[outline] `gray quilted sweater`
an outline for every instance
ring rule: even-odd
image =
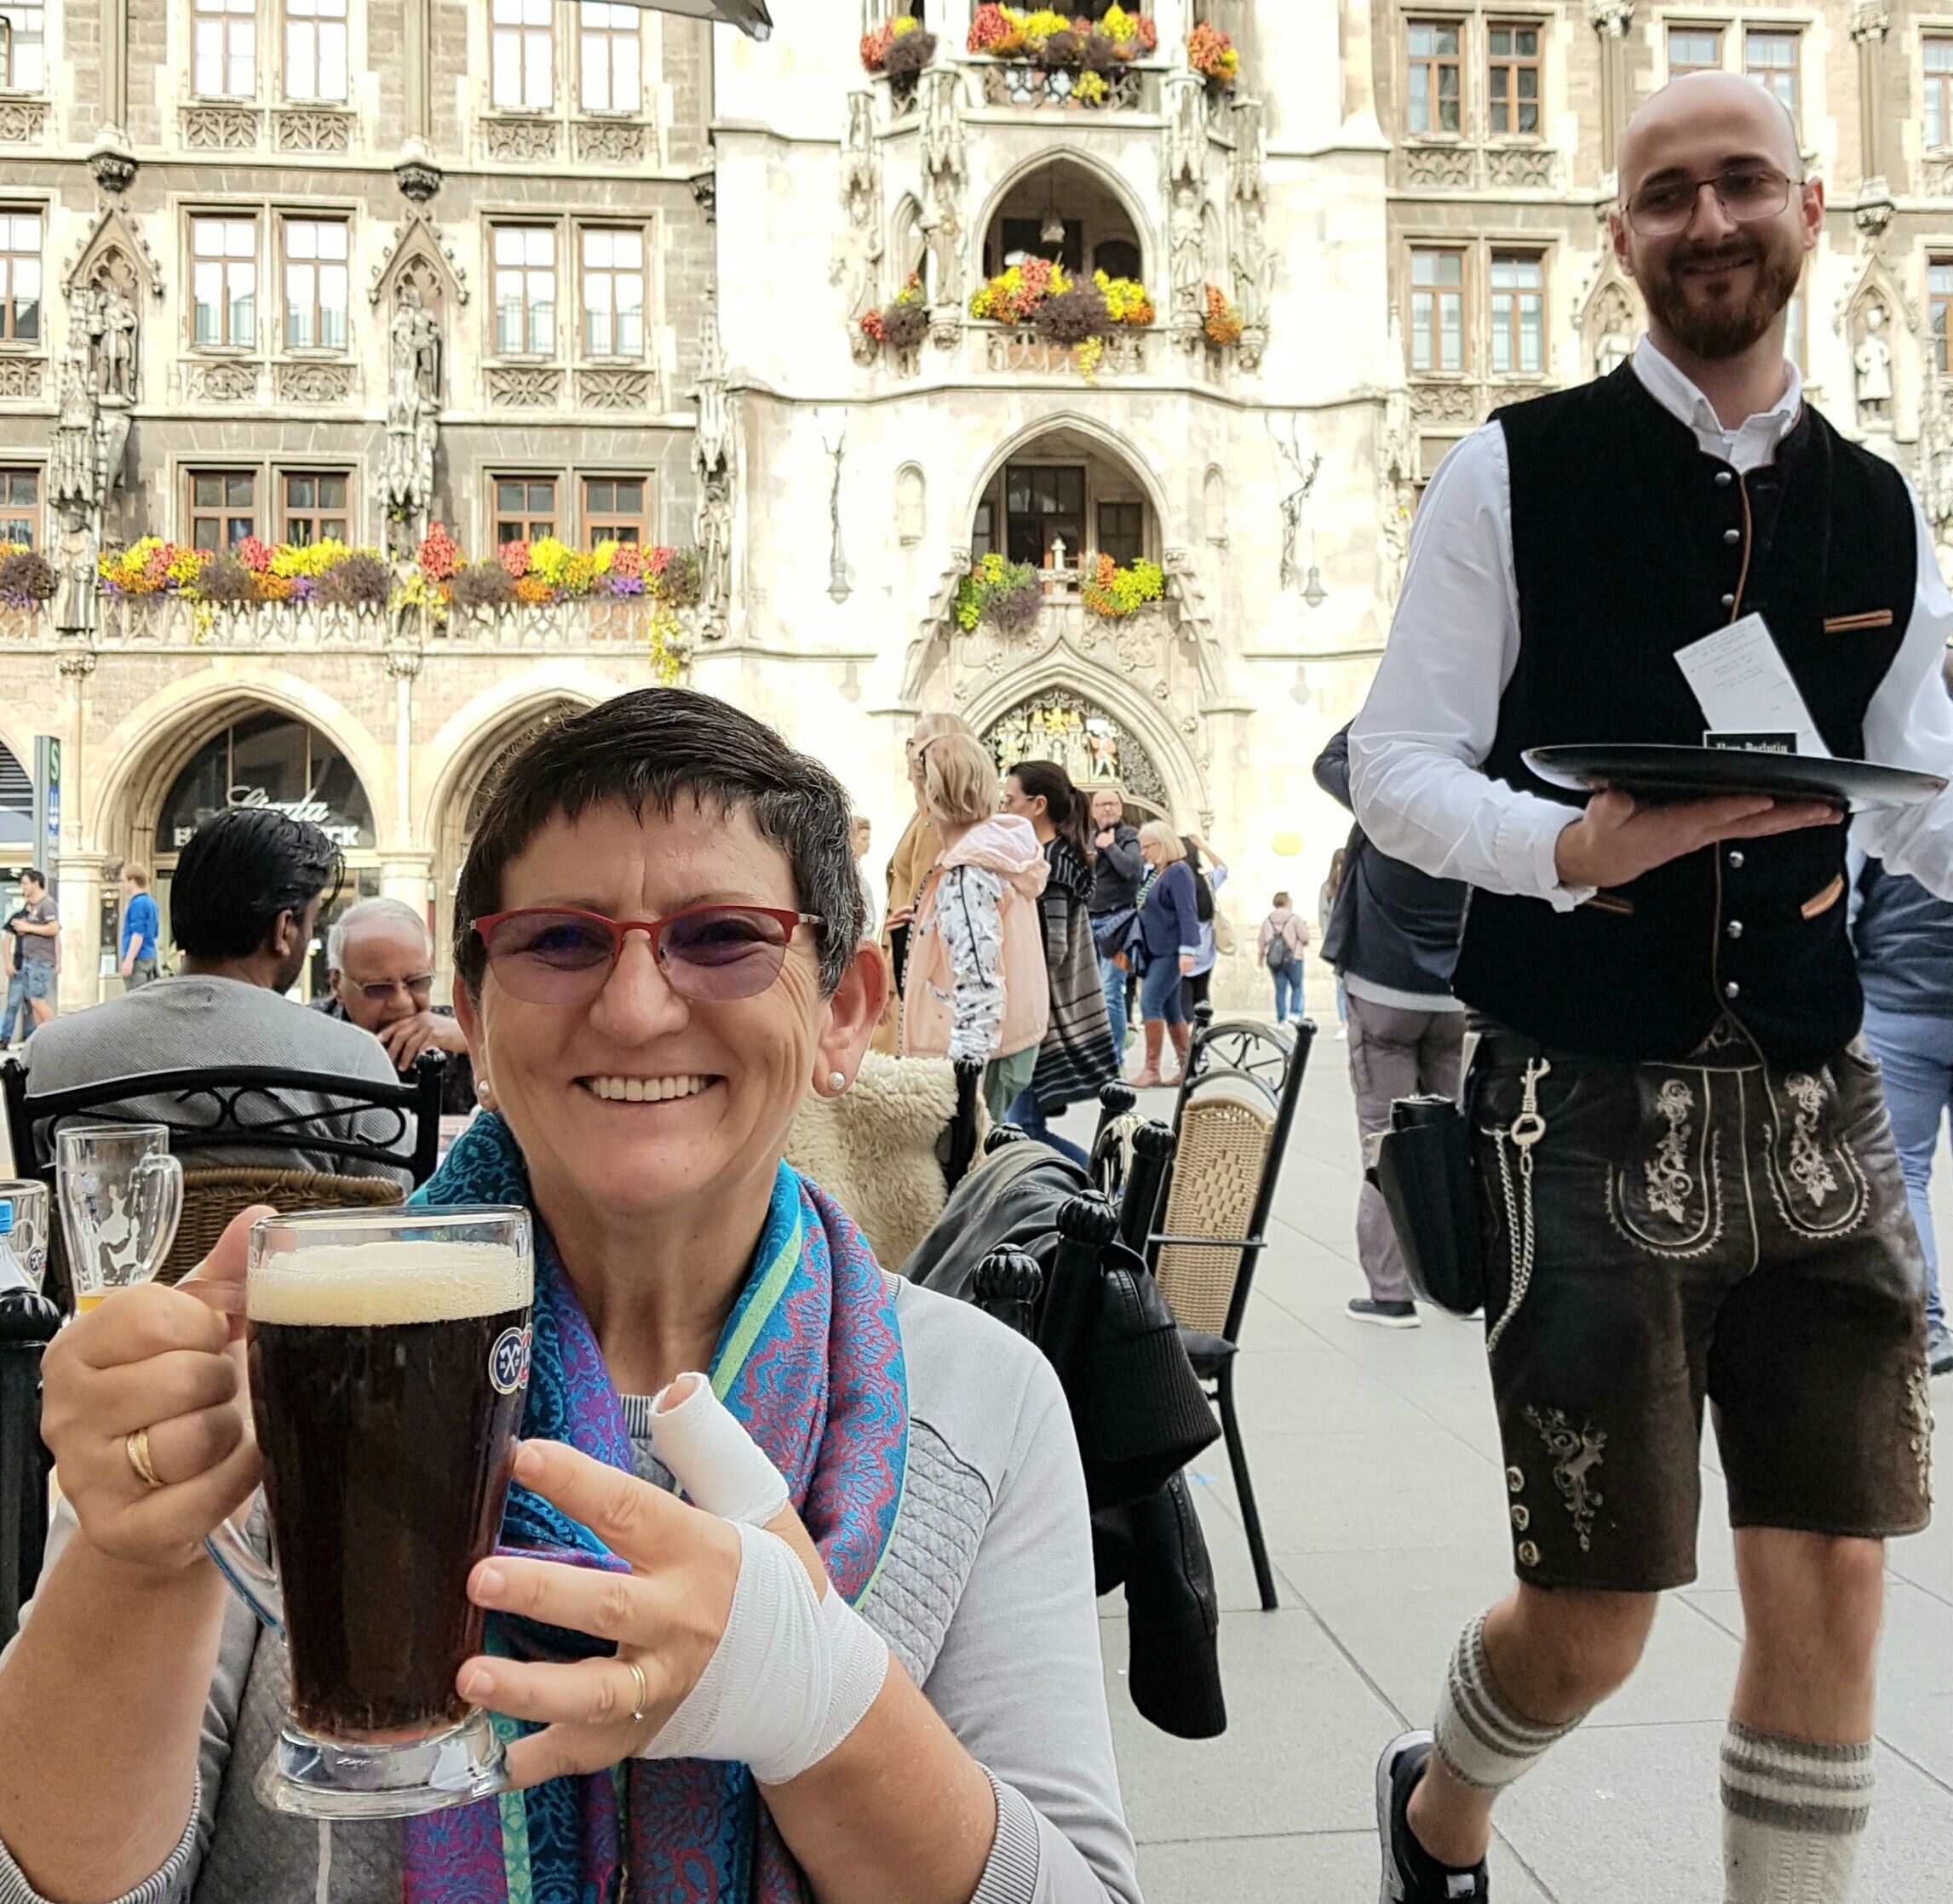
[[[1139,1904],[1133,1844],[1122,1812],[1103,1688],[1085,1492],[1068,1413],[1051,1368],[1031,1345],[971,1307],[898,1280],[897,1306],[910,1391],[911,1428],[906,1482],[898,1525],[865,1614],[997,1789],[999,1829],[974,1904]],[[268,1812],[250,1790],[286,1713],[284,1649],[234,1604],[228,1614],[203,1729],[196,1804],[180,1844],[160,1869],[119,1904],[391,1904],[401,1895],[399,1827],[390,1824],[319,1825]],[[0,1904],[51,1904],[28,1884],[0,1841]],[[625,1398],[640,1473],[668,1483],[649,1452],[646,1399]],[[75,1528],[65,1506],[54,1529],[48,1565]]]

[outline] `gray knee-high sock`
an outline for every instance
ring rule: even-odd
[[[1818,1743],[1758,1732],[1732,1718],[1721,1752],[1726,1904],[1844,1904],[1850,1894],[1858,1846],[1868,1820],[1875,1777],[1870,1745]]]

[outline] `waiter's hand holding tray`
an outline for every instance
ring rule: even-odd
[[[1527,767],[1542,781],[1563,789],[1594,792],[1617,790],[1650,806],[1747,794],[1795,801],[1824,800],[1850,812],[1918,805],[1933,798],[1948,785],[1945,777],[1877,763],[1799,754],[1792,736],[1715,736],[1711,745],[1694,746],[1645,743],[1562,744],[1527,749],[1522,755]]]

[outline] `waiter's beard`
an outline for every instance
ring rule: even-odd
[[[1646,274],[1640,284],[1648,308],[1680,346],[1701,358],[1714,360],[1738,356],[1763,336],[1795,295],[1803,268],[1804,251],[1795,234],[1746,232],[1719,245],[1686,245],[1672,253],[1659,271]],[[1753,262],[1757,266],[1755,286],[1745,299],[1729,298],[1705,304],[1691,297],[1689,278],[1700,267],[1718,265],[1736,266]]]

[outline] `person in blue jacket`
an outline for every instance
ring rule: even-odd
[[[1201,945],[1195,883],[1180,838],[1163,822],[1155,820],[1140,829],[1140,850],[1152,875],[1141,895],[1140,915],[1142,972],[1140,1003],[1146,1052],[1143,1068],[1130,1081],[1136,1089],[1177,1084],[1178,1077],[1163,1080],[1159,1067],[1164,1038],[1169,1031],[1183,1071],[1191,1040],[1182,997],[1182,979],[1192,972]]]
[[[1953,1097],[1953,903],[1938,898],[1911,876],[1887,872],[1880,861],[1867,858],[1855,884],[1852,935],[1864,997],[1864,1037],[1882,1069],[1887,1106],[1927,1276],[1927,1361],[1933,1376],[1953,1373],[1953,1334],[1947,1327],[1929,1198],[1930,1176],[1944,1120]]]
[[[147,875],[141,866],[125,863],[121,877],[125,902],[122,924],[119,970],[127,990],[133,990],[154,980],[158,975],[159,945],[159,916],[156,902],[147,891]]]

